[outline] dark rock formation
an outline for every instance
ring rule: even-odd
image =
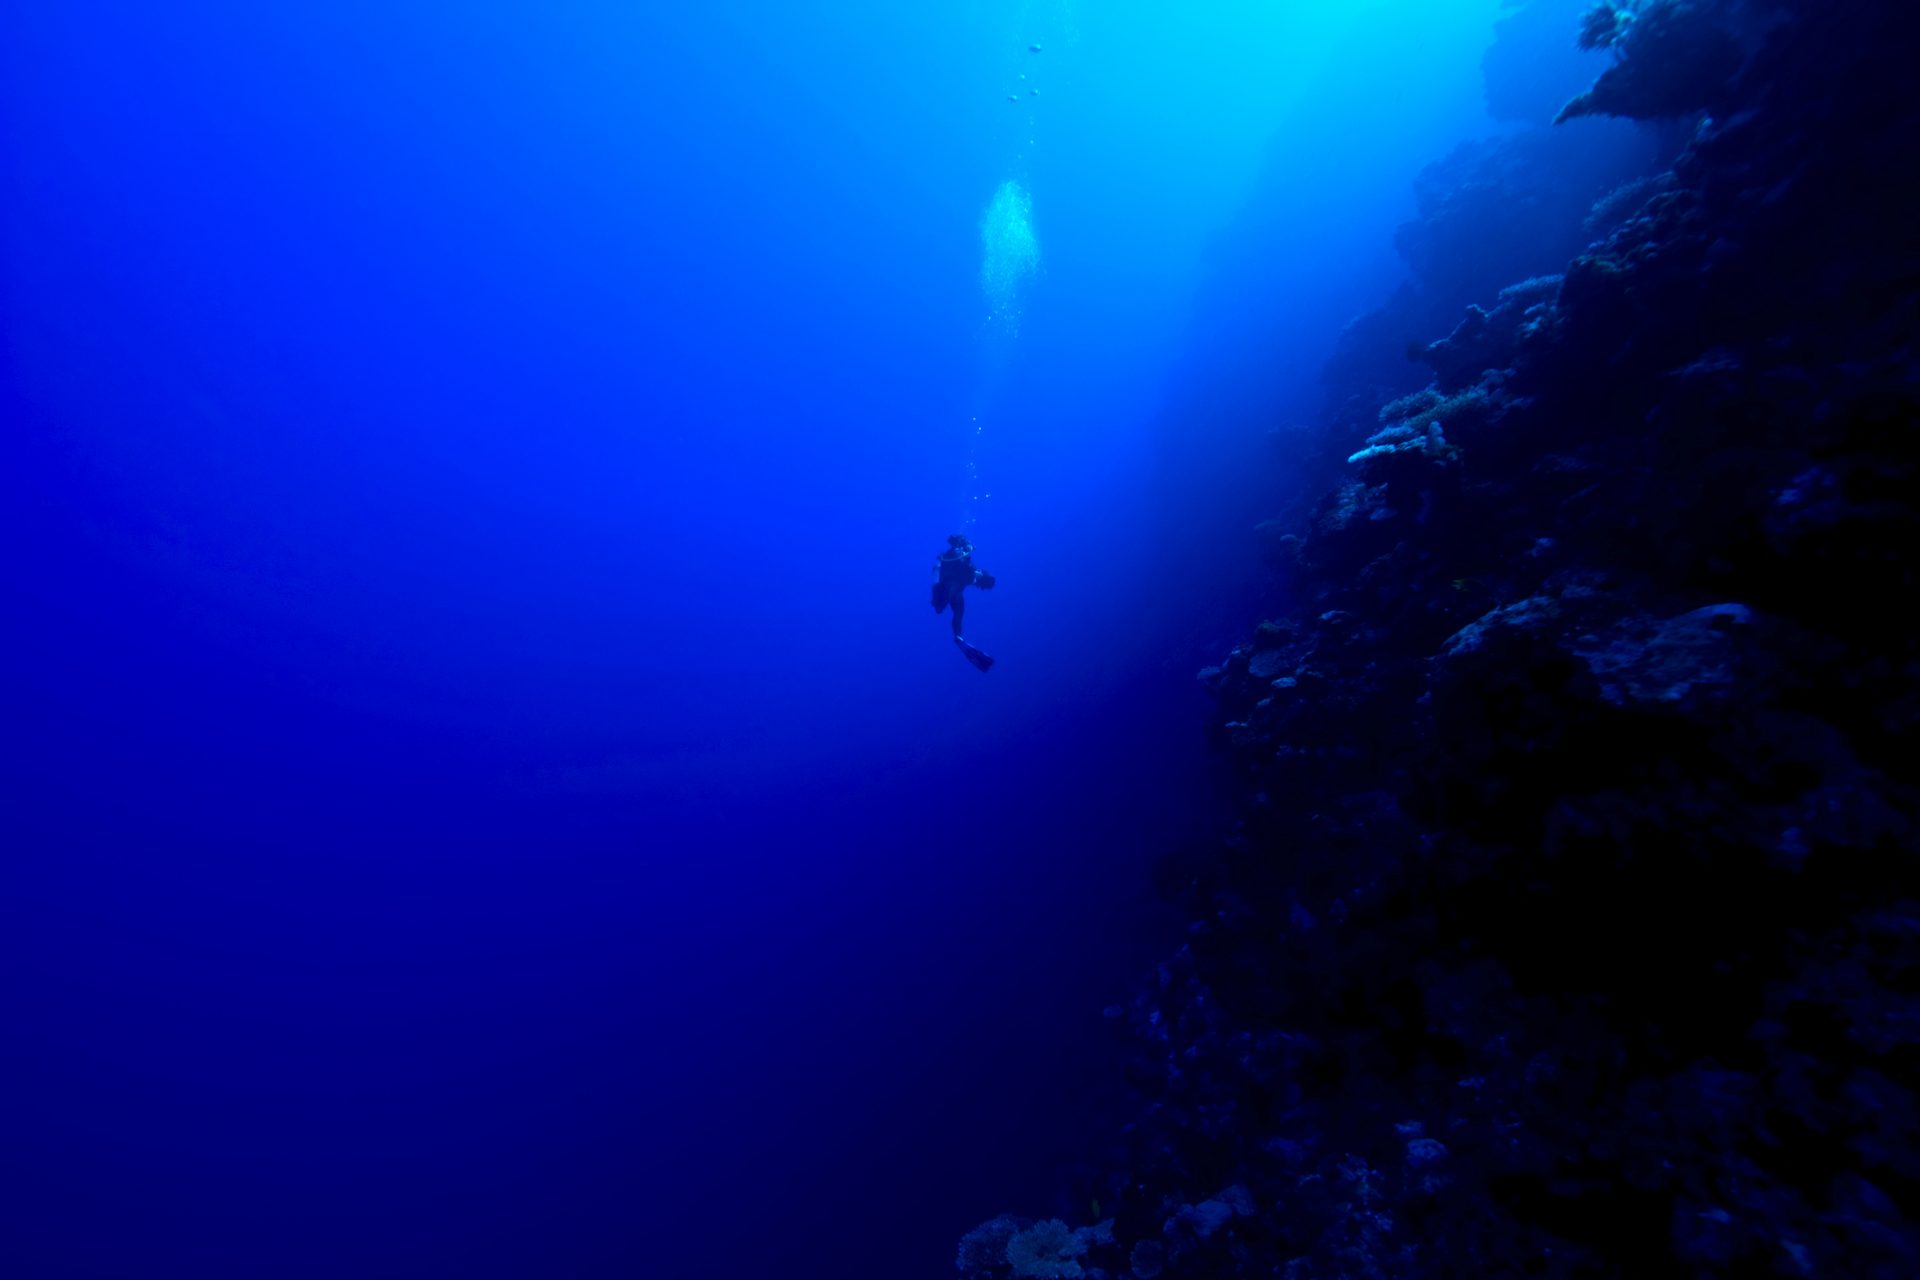
[[[1587,115],[1610,115],[1638,119],[1673,118],[1724,104],[1747,54],[1738,33],[1752,7],[1739,0],[1597,0],[1582,22],[1580,44],[1584,49],[1612,49],[1616,60],[1586,92],[1571,100],[1556,118],[1561,122]]]
[[[1534,128],[1503,137],[1465,144],[1426,169],[1415,180],[1416,218],[1400,227],[1395,243],[1411,278],[1386,304],[1352,322],[1323,375],[1332,395],[1393,396],[1418,388],[1426,376],[1417,363],[1422,345],[1453,323],[1468,304],[1488,302],[1501,288],[1526,277],[1557,272],[1592,239],[1583,223],[1603,195],[1649,175],[1660,145],[1621,125],[1588,121],[1573,129]]]
[[[1920,184],[1913,177],[1920,11],[1894,3],[1654,3],[1599,13],[1586,30],[1620,55],[1589,96],[1592,109],[1654,115],[1711,105],[1668,172],[1615,198],[1592,243],[1549,266],[1485,250],[1449,289],[1477,289],[1414,348],[1434,384],[1390,403],[1362,363],[1334,368],[1335,408],[1300,475],[1337,478],[1317,498],[1289,497],[1262,542],[1286,574],[1287,606],[1203,675],[1223,756],[1244,784],[1239,830],[1222,848],[1170,860],[1165,879],[1189,911],[1187,941],[1121,1015],[1140,1109],[1099,1179],[1080,1189],[1114,1216],[1084,1239],[1052,1231],[1055,1264],[1091,1277],[1914,1276],[1920,1265],[1920,635],[1905,622],[1920,556],[1915,500],[1920,444]],[[1472,193],[1478,162],[1453,166],[1408,254]],[[1013,1275],[1004,1247],[973,1274]],[[1578,237],[1590,200],[1561,229]]]

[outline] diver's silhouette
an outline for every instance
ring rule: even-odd
[[[951,624],[955,642],[970,662],[983,673],[990,669],[995,660],[967,641],[962,633],[966,588],[992,589],[996,581],[993,575],[975,567],[972,561],[974,547],[964,534],[949,535],[948,549],[939,555],[933,567],[936,578],[932,590],[932,604],[936,614],[951,607]]]

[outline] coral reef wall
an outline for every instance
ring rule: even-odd
[[[1534,217],[1532,237],[1504,237],[1487,212],[1552,171],[1550,135],[1528,133],[1461,151],[1422,176],[1421,215],[1401,236],[1417,285],[1353,332],[1327,374],[1333,406],[1276,492],[1264,546],[1284,582],[1282,606],[1206,672],[1222,759],[1240,780],[1240,823],[1225,845],[1168,863],[1189,920],[1185,943],[1113,1022],[1123,1030],[1139,1108],[1100,1170],[1070,1194],[1096,1224],[1000,1219],[970,1236],[958,1259],[965,1276],[1913,1276],[1920,1266],[1920,643],[1906,618],[1915,590],[1920,407],[1920,102],[1908,89],[1920,52],[1920,16],[1909,4],[1784,0],[1646,0],[1593,7],[1568,35],[1607,52],[1607,70],[1561,114],[1643,119],[1664,168],[1623,163]]]

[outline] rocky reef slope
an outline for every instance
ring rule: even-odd
[[[1329,372],[1337,410],[1299,444],[1263,539],[1288,604],[1207,671],[1221,752],[1244,783],[1238,833],[1168,867],[1191,921],[1185,943],[1115,1022],[1125,1027],[1140,1109],[1101,1173],[1075,1192],[1098,1225],[997,1218],[961,1243],[960,1273],[973,1277],[1908,1276],[1920,1273],[1920,648],[1913,623],[1920,412],[1920,299],[1920,12],[1891,0],[1646,0],[1595,6],[1577,36],[1612,57],[1599,82],[1562,112],[1671,122],[1671,164],[1561,216],[1583,249],[1551,274],[1484,285],[1499,257],[1484,244],[1467,285],[1483,292],[1441,332],[1399,333],[1432,299],[1363,322]],[[1512,152],[1456,162],[1456,186],[1427,193],[1402,248],[1446,258],[1447,215]],[[1431,377],[1406,395],[1376,371],[1411,354]]]

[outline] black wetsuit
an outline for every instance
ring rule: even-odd
[[[963,547],[952,547],[939,556],[935,564],[937,579],[932,588],[932,605],[937,614],[951,607],[952,611],[951,625],[954,637],[974,664],[984,671],[993,661],[965,641],[962,632],[966,589],[975,586],[989,590],[994,584],[994,576],[976,568],[972,561],[972,546],[968,544]]]
[[[936,612],[942,611],[964,589],[975,584],[978,574],[971,561],[971,552],[954,549],[941,554],[936,562],[938,577],[933,589],[933,606]]]

